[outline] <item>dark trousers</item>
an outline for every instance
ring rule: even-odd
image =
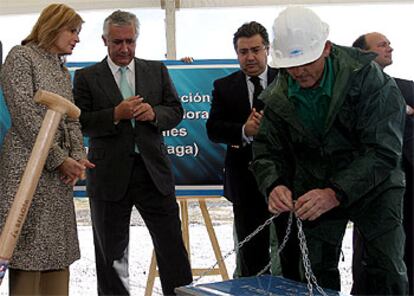
[[[248,169],[246,163],[246,167],[242,166],[226,167],[226,173],[224,185],[225,195],[233,203],[234,223],[237,241],[241,242],[258,227],[264,223],[270,216],[265,199],[258,190],[256,181],[253,175]],[[237,275],[242,277],[255,276],[270,262],[270,245],[269,228],[268,226],[255,236],[238,251]]]
[[[254,177],[249,170],[236,169],[231,172],[233,182],[225,184],[227,186],[225,191],[229,193],[232,198],[233,206],[235,229],[238,242],[242,241],[268,219],[271,215],[264,197],[259,191]],[[270,239],[269,226],[267,226],[240,249],[238,255],[239,272],[241,277],[255,276],[270,262]],[[299,263],[300,257],[299,246],[297,240],[297,232],[294,227],[288,244],[284,250],[280,255],[282,268],[282,275],[287,278],[295,280],[300,280]],[[280,245],[285,235],[288,215],[280,215],[275,221],[276,234]],[[231,188],[227,187],[231,184]]]
[[[240,248],[238,253],[240,276],[245,277],[257,275],[270,261],[270,241],[269,226],[266,226],[263,230],[253,237],[250,241],[246,243]],[[270,216],[270,214],[267,210],[267,205],[261,195],[256,195],[254,196],[250,196],[251,200],[247,200],[239,204],[233,204],[234,219],[236,234],[238,242],[242,241],[258,227],[264,223]]]
[[[129,295],[128,253],[130,217],[133,205],[137,208],[147,226],[153,242],[158,266],[163,293],[167,295],[174,295],[174,288],[188,284],[192,282],[192,275],[187,253],[182,238],[181,225],[178,206],[174,195],[164,196],[159,193],[147,172],[141,158],[137,156],[135,160],[135,165],[127,193],[124,199],[115,202],[103,201],[90,198],[91,215],[93,228],[97,274],[98,290],[98,295]],[[139,242],[132,242],[132,251],[139,252]]]
[[[299,242],[297,234],[298,230],[297,231],[296,219],[294,218],[292,222],[291,229],[288,240],[285,246],[279,255],[282,272],[283,277],[286,278],[297,281],[302,281],[301,272],[301,254]],[[289,214],[288,212],[279,215],[274,221],[278,242],[279,247],[280,247],[286,235],[286,231],[288,226]]]

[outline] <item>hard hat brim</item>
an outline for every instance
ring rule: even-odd
[[[323,50],[325,46],[325,42],[323,42],[320,47],[320,50],[311,52],[307,54],[303,54],[295,57],[291,57],[281,58],[275,57],[274,60],[274,64],[276,68],[286,68],[302,66],[306,64],[311,63],[315,61],[320,58],[323,52]]]

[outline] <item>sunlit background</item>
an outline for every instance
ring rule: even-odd
[[[394,49],[394,64],[385,69],[390,75],[403,78],[414,79],[413,58],[414,39],[411,34],[414,28],[414,4],[409,4],[323,5],[315,5],[311,6],[330,27],[330,40],[340,45],[350,45],[360,35],[367,32],[378,31],[386,35],[390,40]],[[255,20],[263,24],[269,30],[269,35],[273,36],[272,27],[273,21],[278,14],[285,6],[261,6],[263,7],[179,9],[176,15],[177,57],[192,56],[197,59],[224,58],[235,58],[232,42],[233,34],[241,24],[248,21]],[[165,24],[165,12],[161,8],[127,9],[136,14],[141,22],[141,33],[138,40],[137,49],[137,56],[144,58],[161,60],[165,58],[166,51]],[[85,10],[80,12],[85,21],[80,37],[81,41],[68,61],[99,61],[107,54],[101,38],[103,20],[113,10]],[[6,56],[11,47],[19,43],[28,34],[39,14],[32,14],[0,16],[0,39],[3,43],[3,56]]]

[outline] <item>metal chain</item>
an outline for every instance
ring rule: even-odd
[[[298,237],[300,245],[301,252],[302,254],[303,264],[305,271],[305,276],[307,280],[307,287],[309,292],[309,296],[313,296],[313,285],[314,285],[320,294],[324,296],[328,296],[327,295],[323,289],[318,285],[316,278],[312,270],[311,265],[309,258],[309,254],[307,246],[306,238],[303,229],[302,222],[298,217],[297,219]]]
[[[311,265],[309,258],[309,254],[307,246],[306,239],[303,229],[302,221],[297,218],[298,237],[302,256],[303,263],[305,271],[305,276],[307,280],[307,285],[309,296],[313,296],[313,284],[321,295],[328,296],[322,288],[318,285],[317,280],[312,270]],[[220,262],[224,262],[228,257],[242,248],[244,244],[248,242],[258,233],[271,223],[274,219],[278,217],[280,213],[274,215],[267,220],[254,231],[243,240],[237,244],[234,248],[223,256],[221,260],[216,261],[211,267],[204,272],[196,279],[189,286],[194,286],[197,282],[207,274],[211,272]],[[291,233],[291,229],[293,218],[293,212],[290,212],[289,218],[285,236],[277,251],[277,255],[279,255],[286,245],[287,242]],[[268,264],[257,274],[257,277],[261,275],[269,269],[271,265],[271,259]]]
[[[194,286],[197,282],[207,274],[211,272],[218,264],[219,263],[223,262],[231,255],[239,250],[243,245],[251,240],[255,235],[261,231],[272,222],[275,218],[279,216],[279,214],[275,214],[267,220],[255,230],[250,234],[243,240],[237,244],[234,248],[223,256],[223,258],[217,261],[208,269],[204,272],[190,284],[190,286]]]
[[[288,240],[291,232],[291,227],[293,219],[293,213],[291,212],[289,216],[288,223],[286,230],[286,233],[283,240],[282,245],[281,243],[277,251],[277,255],[279,255],[284,248],[287,243]],[[268,261],[270,262],[255,276],[259,276],[263,274],[268,270],[270,269],[272,262],[272,260]]]

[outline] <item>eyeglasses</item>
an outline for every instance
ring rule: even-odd
[[[251,54],[256,56],[257,55],[262,51],[267,49],[267,47],[265,46],[259,46],[251,48],[246,48],[238,49],[237,52],[240,56],[247,56],[249,53],[250,52]]]

